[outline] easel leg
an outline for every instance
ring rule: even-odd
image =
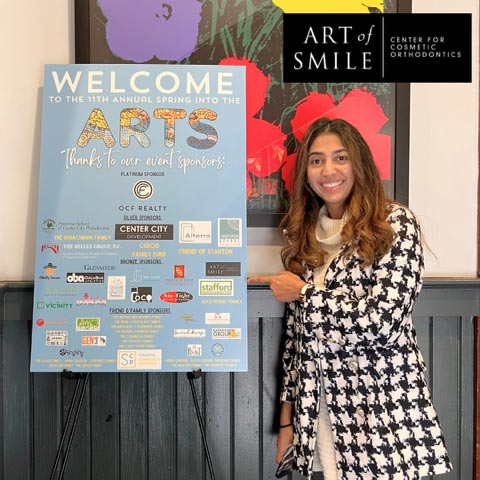
[[[202,418],[198,402],[198,399],[194,383],[194,379],[201,378],[202,374],[200,369],[192,372],[188,372],[187,375],[190,385],[195,408],[196,414],[202,437],[203,444],[206,456],[206,459],[211,479],[215,480],[215,477],[207,440],[205,427]]]
[[[62,375],[70,379],[77,379],[77,381],[65,424],[53,467],[51,473],[50,480],[55,480],[55,476],[65,442],[68,430],[70,427],[70,431],[67,445],[60,468],[58,479],[62,480],[67,462],[78,420],[80,410],[85,394],[88,381],[90,377],[90,373],[72,373],[74,372],[63,370]],[[77,399],[80,391],[80,397]],[[71,423],[73,417],[73,423]]]

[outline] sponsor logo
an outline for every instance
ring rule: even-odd
[[[45,302],[41,301],[43,302],[37,302],[37,308],[42,309],[46,308],[49,309],[68,309],[73,307],[73,303],[61,302]]]
[[[241,276],[241,262],[206,262],[205,267],[205,275],[208,276],[222,277],[223,276]]]
[[[70,272],[66,274],[66,283],[104,283],[104,273],[88,273],[84,272],[80,273]]]
[[[49,250],[51,250],[54,254],[58,254],[60,247],[58,244],[42,244],[41,247],[41,252],[43,252],[48,249]]]
[[[44,288],[41,294],[43,296],[74,296],[76,295],[76,291],[75,287],[71,286],[68,286],[64,287],[48,287]]]
[[[105,336],[82,336],[81,343],[84,346],[102,346],[102,347],[107,345],[107,337]]]
[[[234,296],[234,282],[232,279],[218,280],[219,279],[214,280],[200,279],[199,282],[199,296]]]
[[[84,356],[84,352],[80,350],[77,349],[75,350],[61,349],[59,352],[60,356],[70,356],[74,357],[78,356],[82,357]]]
[[[212,227],[210,221],[179,221],[180,236],[179,243],[212,243]]]
[[[162,349],[154,350],[143,349],[141,350],[117,350],[117,368],[125,370],[162,370]]]
[[[242,247],[242,222],[241,218],[218,218],[218,247]]]
[[[230,314],[229,312],[221,313],[212,313],[206,312],[205,315],[205,323],[208,324],[230,324]]]
[[[116,270],[116,266],[110,265],[88,265],[88,264],[83,267],[85,271],[112,271]]]
[[[234,339],[238,340],[241,339],[241,328],[213,328],[212,331],[212,339],[223,339],[225,340],[230,339]]]
[[[110,300],[125,300],[126,294],[126,276],[108,276],[107,299]]]
[[[204,329],[174,329],[173,332],[173,337],[176,338],[206,338],[206,330]]]
[[[36,322],[36,324],[38,327],[42,327],[46,325],[67,325],[68,323],[69,322],[65,319],[57,320],[46,320],[42,318],[38,318]]]
[[[198,357],[202,356],[202,345],[200,344],[191,344],[187,345],[187,356],[190,357]]]
[[[106,231],[110,230],[110,226],[92,225],[88,222],[82,221],[75,221],[71,222],[57,222],[55,228],[58,231],[80,231],[80,234],[67,234],[63,235],[63,240],[107,240],[111,237],[108,235],[100,235],[100,233]],[[94,235],[87,235],[85,232],[88,231],[96,231],[95,237]]]
[[[186,286],[187,285],[193,285],[194,282],[192,278],[185,278],[186,268],[184,264],[176,264],[173,268],[173,278],[169,278],[165,279],[165,284],[180,287],[180,285]]]
[[[61,278],[59,276],[55,276],[55,271],[57,267],[51,263],[48,263],[44,268],[44,274],[43,276],[39,276],[40,279],[45,280],[50,280],[54,279],[57,280]]]
[[[152,295],[152,287],[132,287],[131,290],[130,301],[133,303],[152,303],[153,296]]]
[[[222,356],[224,352],[224,348],[222,344],[216,343],[212,345],[211,350],[212,354],[217,357],[220,356]]]
[[[90,297],[88,293],[85,293],[82,299],[77,299],[75,303],[76,305],[81,306],[106,305],[107,301],[105,297],[99,298],[101,297],[98,297],[94,298]]]
[[[173,240],[174,232],[173,224],[115,224],[115,240]]]
[[[176,291],[168,291],[170,292],[165,292],[160,295],[160,300],[170,303],[184,303],[193,300],[193,296],[192,294],[188,292]]]
[[[150,198],[153,194],[154,190],[153,186],[150,182],[143,180],[136,182],[134,186],[133,187],[133,192],[135,196],[136,197],[141,200],[144,200]]]
[[[184,279],[185,277],[185,265],[174,265],[174,278],[177,279]]]
[[[51,263],[49,263],[44,267],[45,269],[45,275],[48,276],[53,276],[57,267]]]
[[[46,330],[46,346],[67,346],[68,344],[68,331],[52,331],[48,330],[47,332]]]
[[[187,323],[195,322],[195,320],[193,316],[185,313],[181,315],[181,318]]]
[[[164,279],[161,275],[157,275],[145,274],[140,269],[136,269],[133,273],[132,278],[130,281],[132,283],[137,283],[145,281],[160,281]]]
[[[76,331],[99,331],[100,329],[100,318],[98,317],[77,317],[76,320]]]
[[[42,226],[42,230],[47,233],[51,233],[55,231],[56,227],[56,223],[54,220],[50,219],[47,219],[43,221]]]

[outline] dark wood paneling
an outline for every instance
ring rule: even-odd
[[[210,479],[188,377],[181,373],[95,373],[90,376],[64,477],[73,480],[183,480],[191,478],[206,480]],[[206,373],[193,381],[204,421],[216,480],[269,480],[274,478],[279,379],[283,306],[275,301],[268,290],[249,292],[249,371],[244,373]],[[53,373],[29,373],[32,287],[6,286],[0,293],[0,341],[2,393],[0,415],[0,466],[0,480],[45,480],[49,478],[77,380]],[[478,290],[465,284],[446,283],[441,286],[427,286],[419,300],[415,322],[420,346],[428,366],[428,380],[443,427],[454,466],[454,472],[438,478],[463,480],[473,478],[474,438],[474,324],[471,312],[478,303]],[[299,480],[304,477],[294,473],[292,479]]]

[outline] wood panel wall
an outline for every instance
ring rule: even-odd
[[[210,478],[188,378],[184,373],[94,373],[89,377],[63,478],[71,480],[206,480]],[[249,291],[249,371],[245,373],[207,373],[193,381],[204,421],[216,480],[273,480],[278,404],[279,355],[282,307],[275,302],[268,291]],[[2,405],[0,412],[0,480],[49,480],[77,381],[55,373],[29,373],[33,286],[20,284],[0,287],[0,369]],[[472,317],[464,314],[452,315],[450,311],[441,317],[431,304],[432,316],[425,313],[434,299],[428,298],[415,318],[420,345],[428,365],[429,382],[455,468],[452,473],[438,478],[462,480],[473,478],[474,438],[474,322]],[[467,303],[464,290],[457,292],[461,306]],[[438,297],[449,296],[437,290]],[[293,479],[304,478],[294,474]]]

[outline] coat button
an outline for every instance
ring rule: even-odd
[[[357,407],[356,412],[356,413],[358,416],[363,417],[365,416],[365,412],[364,411],[361,407]]]
[[[350,360],[348,363],[349,368],[354,371],[357,371],[359,366],[358,362],[354,360]]]

